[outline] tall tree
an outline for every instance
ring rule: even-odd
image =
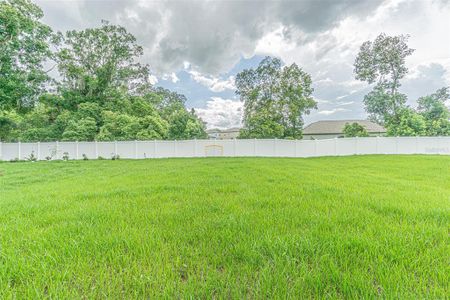
[[[243,120],[244,126],[241,132],[241,137],[254,138],[302,138],[303,115],[308,114],[312,109],[317,108],[317,104],[311,95],[313,91],[312,84],[310,76],[295,64],[283,68],[281,60],[276,58],[266,57],[259,65],[256,69],[247,69],[238,74],[236,78],[236,92],[244,103],[244,113]]]
[[[88,29],[81,31],[69,31],[63,39],[63,47],[57,52],[58,67],[63,78],[60,88],[63,98],[68,100],[69,104],[64,106],[68,109],[80,111],[84,103],[98,103],[101,111],[100,118],[97,122],[99,132],[96,138],[103,140],[126,139],[160,139],[169,138],[176,139],[201,138],[206,136],[203,122],[194,114],[186,110],[185,104],[186,98],[182,95],[160,88],[153,88],[149,82],[149,69],[147,65],[142,65],[137,61],[143,53],[142,47],[137,44],[135,37],[120,26],[112,25],[103,20],[101,28]],[[79,130],[80,126],[71,126],[64,138],[72,139],[78,135],[86,136],[85,131]],[[91,122],[84,122],[88,124],[92,129]],[[96,118],[91,113],[90,118]]]
[[[137,60],[143,53],[142,47],[137,44],[134,36],[126,31],[124,27],[110,24],[106,21],[102,21],[102,26],[98,28],[91,28],[80,31],[68,31],[63,38],[63,47],[57,53],[58,68],[63,78],[61,88],[64,97],[73,99],[73,105],[88,101],[103,104],[114,99],[122,97],[126,94],[138,95],[147,92],[150,86],[148,66],[140,64]]]
[[[405,108],[406,99],[406,95],[399,93],[400,81],[408,72],[405,61],[406,57],[412,54],[414,50],[408,47],[407,43],[408,37],[404,35],[394,36],[388,36],[382,33],[373,41],[367,41],[363,43],[357,56],[354,65],[354,71],[358,80],[365,81],[370,84],[376,84],[372,92],[365,96],[364,103],[371,119],[379,123],[384,125],[390,122],[399,122],[399,112]]]
[[[15,109],[19,111],[25,111],[34,106],[40,93],[44,90],[45,85],[49,78],[43,68],[43,63],[53,56],[49,46],[53,37],[51,28],[39,21],[43,16],[43,12],[39,7],[28,0],[4,0],[0,2],[0,109]]]

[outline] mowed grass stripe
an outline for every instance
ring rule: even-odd
[[[340,298],[359,297],[444,298],[449,295],[450,253],[449,233],[450,223],[450,156],[354,156],[301,159],[277,158],[228,158],[8,163],[0,163],[0,297],[33,298],[46,296],[57,298],[130,298],[215,297],[220,298],[327,297]]]

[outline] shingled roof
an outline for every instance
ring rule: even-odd
[[[346,123],[350,123],[351,124],[356,122],[366,128],[368,133],[382,133],[386,132],[385,128],[373,122],[366,120],[325,120],[323,121],[318,121],[310,124],[303,129],[303,134],[339,134],[343,133],[343,130]]]

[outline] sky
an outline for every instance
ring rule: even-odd
[[[305,117],[306,124],[319,120],[329,119],[363,119],[367,118],[362,101],[372,87],[354,79],[353,64],[359,48],[364,41],[373,40],[382,32],[391,35],[410,35],[408,45],[415,50],[412,56],[407,58],[408,74],[402,81],[401,91],[407,95],[409,105],[415,106],[417,98],[432,93],[443,86],[450,86],[450,0],[325,0],[269,1],[210,1],[86,0],[34,0],[44,11],[43,21],[58,31],[99,27],[102,19],[123,26],[137,38],[138,43],[144,47],[144,55],[140,61],[149,65],[153,73],[149,75],[154,85],[164,87],[185,95],[188,100],[186,104],[189,108],[194,108],[209,128],[227,128],[241,126],[242,104],[235,93],[234,78],[241,70],[256,67],[266,55],[280,58],[285,64],[295,63],[312,76],[314,91],[313,95],[318,103],[318,108]]]

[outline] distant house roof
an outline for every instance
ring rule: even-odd
[[[382,126],[373,122],[366,120],[325,120],[323,121],[318,121],[310,124],[303,129],[303,134],[310,134],[308,135],[317,134],[339,134],[343,133],[343,130],[346,123],[350,123],[351,124],[356,122],[361,125],[366,129],[368,133],[383,133],[387,130]]]
[[[206,130],[207,133],[228,133],[239,132],[240,130],[240,128],[234,127],[233,128],[223,129],[223,130],[216,128],[214,128]]]
[[[222,130],[215,128],[211,128],[213,129],[207,129],[206,132],[209,133],[217,133],[221,131]]]

